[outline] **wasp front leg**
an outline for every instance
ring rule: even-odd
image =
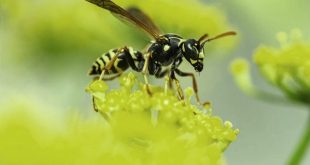
[[[179,76],[186,77],[191,77],[192,79],[192,84],[196,99],[197,103],[200,105],[201,105],[205,106],[210,104],[211,103],[207,101],[203,103],[200,102],[200,99],[198,93],[198,88],[196,79],[193,73],[190,73],[184,72],[178,69],[175,69],[175,71]]]
[[[176,69],[175,70],[175,71],[179,76],[186,77],[190,76],[192,79],[192,83],[193,89],[195,93],[195,96],[198,103],[200,104],[200,99],[198,95],[198,91],[196,79],[193,73],[188,73],[180,71],[182,70]]]

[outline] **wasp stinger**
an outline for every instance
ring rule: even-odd
[[[129,22],[143,30],[154,39],[145,52],[137,51],[130,47],[125,46],[117,49],[113,49],[98,58],[93,65],[89,73],[91,75],[100,75],[100,79],[107,80],[111,80],[119,76],[130,67],[133,70],[144,74],[145,83],[147,91],[151,94],[148,81],[147,74],[153,75],[157,78],[161,78],[167,76],[176,86],[180,99],[184,99],[183,92],[176,77],[176,75],[183,77],[191,77],[193,82],[193,87],[197,101],[200,105],[196,80],[194,74],[181,71],[178,67],[182,62],[184,58],[191,64],[196,72],[200,72],[203,70],[204,50],[204,45],[208,42],[225,36],[236,35],[236,33],[232,31],[226,32],[211,38],[209,38],[207,34],[205,34],[197,40],[195,39],[184,39],[180,36],[175,34],[163,34],[156,25],[152,22],[150,18],[140,10],[136,8],[130,8],[126,10],[116,4],[110,0],[87,0],[87,1],[96,5],[109,11],[120,20]]]

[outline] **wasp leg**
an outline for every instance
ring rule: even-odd
[[[103,78],[105,74],[105,72],[110,70],[114,64],[114,63],[120,54],[126,47],[122,47],[124,48],[119,48],[116,53],[115,55],[111,60],[103,69],[100,75],[99,80],[104,80],[104,78]]]
[[[105,78],[107,77],[102,78],[102,80],[106,81],[110,81],[115,79],[116,78],[120,77],[122,74],[123,73],[119,73],[113,76],[109,77]],[[94,81],[99,80],[99,76],[97,76],[93,78]]]
[[[114,76],[108,78],[104,78],[105,72],[110,70],[114,64],[114,63],[118,57],[121,52],[122,52],[124,48],[121,48],[117,50],[116,54],[111,60],[103,69],[101,73],[99,78],[97,77],[94,78],[94,80],[103,80],[107,81],[112,80],[120,76],[122,74],[120,73]],[[95,104],[95,98],[96,97],[92,96],[92,102],[94,111],[98,112],[98,109],[96,105]]]
[[[104,78],[101,80],[108,81],[113,80],[114,79],[120,76],[121,76],[122,73],[119,73],[115,75],[108,78]],[[97,112],[99,111],[95,103],[95,98],[96,97],[92,96],[92,103],[94,111]],[[96,78],[95,76],[93,80],[95,81],[99,79],[98,75]]]
[[[95,112],[99,112],[99,110],[96,105],[95,102],[95,98],[96,97],[92,96],[92,102],[93,108]],[[105,112],[101,112],[101,114],[107,122],[108,120],[109,122],[110,118],[109,115]]]
[[[147,71],[149,64],[149,62],[151,54],[149,53],[145,55],[145,61],[142,72],[144,74],[145,86],[147,91],[149,95],[152,95],[150,88],[148,79],[147,75]]]
[[[165,78],[165,93],[168,93],[168,89],[173,90],[174,90],[173,85],[173,80],[167,75]]]
[[[165,79],[165,87],[164,90],[166,94],[168,91],[168,87],[169,89],[171,81],[168,75],[167,77],[168,72],[169,74],[170,69],[166,69],[162,71],[157,72],[155,75],[156,78],[164,78],[162,77],[166,76]],[[161,70],[161,68],[159,69]]]
[[[140,58],[140,57],[133,52],[130,51],[129,48],[125,47],[124,50],[125,53],[123,57],[119,57],[122,58],[124,58],[128,64],[134,71],[141,72],[143,70],[143,66],[139,65],[141,63],[145,64],[144,63],[144,61],[143,57]],[[136,64],[137,61],[139,64]],[[141,55],[142,56],[142,52]]]
[[[158,78],[162,78],[168,74],[170,70],[171,69],[166,69],[164,70],[159,72],[155,74],[155,77]]]
[[[167,82],[167,88],[173,90],[174,90],[173,81],[168,75],[166,80],[167,80],[166,84]]]
[[[97,112],[99,111],[95,103],[95,98],[96,97],[92,96],[92,103],[94,111]]]
[[[115,79],[116,78],[120,77],[122,74],[123,73],[119,73],[115,75],[107,78],[103,78],[102,80],[106,81],[110,81]]]
[[[115,75],[110,77],[104,78],[101,79],[105,81],[110,81],[115,79],[116,78],[120,77],[122,74],[123,73],[119,73]]]
[[[149,50],[150,44],[147,44],[142,50],[142,52],[147,52],[148,48]]]
[[[180,100],[184,100],[184,96],[183,91],[178,80],[175,76],[174,71],[171,71],[170,74],[170,79],[172,79],[172,82],[173,80],[176,86],[177,90]]]
[[[201,104],[200,99],[198,93],[198,89],[196,79],[193,73],[188,73],[180,71],[182,70],[176,69],[175,70],[175,71],[179,76],[186,77],[190,76],[192,79],[193,90],[194,90],[197,103],[200,105],[201,105],[210,104],[206,102],[206,103]]]

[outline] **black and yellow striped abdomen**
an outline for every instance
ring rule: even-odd
[[[140,66],[142,65],[138,63],[144,62],[144,61],[142,53],[135,51],[130,47],[126,47],[122,49],[113,49],[99,57],[93,64],[89,72],[89,75],[100,75],[107,65],[111,65],[113,58],[117,58],[116,59],[109,70],[106,70],[105,75],[108,75],[119,74],[125,71],[130,67],[137,71],[141,70],[135,66],[137,65]]]
[[[103,70],[111,61],[116,55],[118,49],[113,49],[108,52],[104,54],[95,61],[92,66],[89,72],[89,75],[100,75]],[[114,63],[110,69],[106,71],[105,75],[121,73],[127,69],[128,69],[129,65],[126,62],[126,60],[121,58],[123,56],[124,52],[120,52],[118,55],[118,56]]]

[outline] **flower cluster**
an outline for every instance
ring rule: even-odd
[[[125,144],[133,154],[139,154],[131,157],[134,161],[139,161],[143,157],[144,164],[150,164],[156,162],[155,164],[182,164],[220,164],[222,153],[231,142],[235,140],[239,130],[237,129],[232,129],[232,124],[228,121],[223,123],[219,117],[212,116],[210,111],[197,109],[195,106],[190,104],[190,95],[192,95],[192,89],[187,89],[187,95],[189,99],[185,101],[180,101],[172,92],[165,92],[160,88],[152,88],[153,95],[151,96],[143,90],[142,84],[134,90],[137,80],[131,72],[128,76],[123,76],[120,80],[121,88],[108,91],[108,86],[102,81],[95,81],[86,89],[95,97],[95,107],[109,122],[115,136],[123,145]],[[144,155],[139,155],[141,151]]]
[[[306,42],[302,40],[300,31],[296,30],[293,30],[288,38],[288,34],[282,32],[278,33],[277,37],[281,45],[280,49],[268,46],[262,46],[258,48],[254,54],[254,62],[258,67],[264,78],[274,86],[281,90],[286,96],[292,100],[308,104],[310,103],[310,42]],[[259,95],[263,93],[257,90],[252,83],[249,71],[248,63],[242,59],[237,59],[232,65],[232,71],[235,77],[236,82],[240,87],[244,91],[249,94],[255,94]]]
[[[95,115],[89,119],[78,115],[72,115],[64,122],[50,115],[42,114],[42,109],[33,106],[27,102],[14,101],[14,105],[6,108],[0,112],[0,164],[111,164],[115,165],[132,164],[136,165],[159,164],[178,164],[182,165],[193,164],[199,165],[212,164],[223,164],[222,154],[231,142],[235,140],[239,130],[232,128],[232,124],[228,121],[224,122],[218,117],[212,116],[210,111],[201,111],[187,101],[180,101],[171,93],[164,93],[161,88],[152,88],[154,94],[151,98],[144,90],[140,90],[133,74],[120,78],[121,88],[108,90],[108,86],[102,81],[96,81],[89,86],[87,90],[95,97],[95,104],[100,112],[108,121],[99,115]],[[187,96],[192,95],[193,90],[187,90]]]

